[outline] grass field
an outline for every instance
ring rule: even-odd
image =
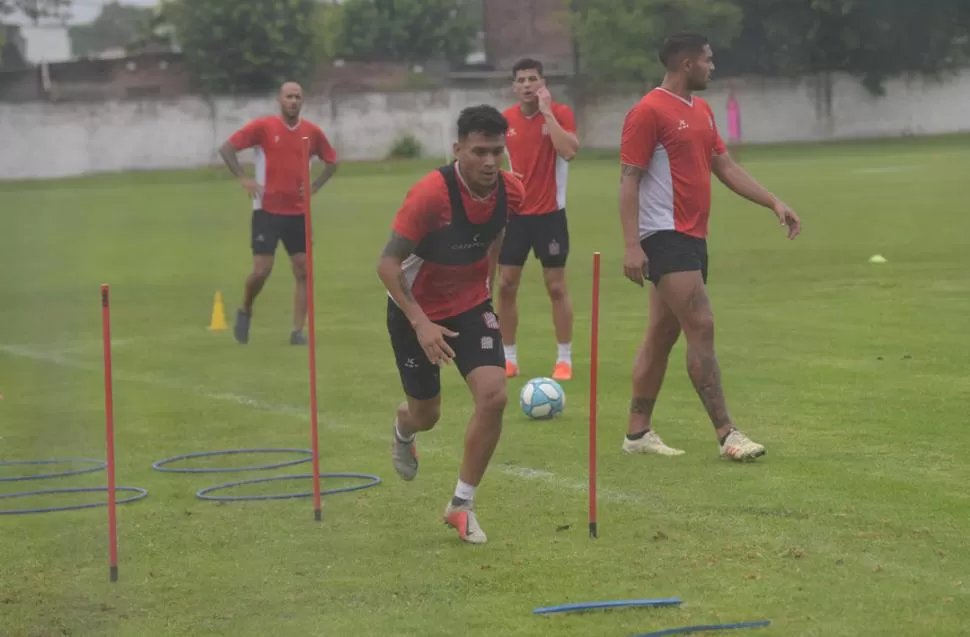
[[[0,184],[4,244],[0,261],[0,460],[104,456],[99,284],[112,284],[119,484],[148,488],[149,498],[119,508],[121,582],[108,584],[105,509],[0,518],[0,635],[59,636],[623,636],[687,624],[772,619],[773,626],[750,634],[796,636],[965,635],[970,621],[970,437],[967,433],[970,284],[968,269],[970,141],[954,139],[747,149],[744,165],[802,214],[804,234],[787,242],[770,214],[715,186],[710,287],[729,406],[739,426],[769,449],[762,462],[743,466],[720,461],[710,426],[685,374],[680,342],[657,408],[656,426],[668,443],[689,453],[676,459],[622,455],[632,356],[645,324],[646,294],[622,278],[615,159],[585,159],[572,166],[569,210],[573,244],[569,274],[576,311],[576,372],[563,419],[549,423],[527,422],[513,401],[495,459],[478,494],[477,510],[490,542],[480,547],[465,546],[439,520],[455,482],[470,401],[456,373],[446,374],[443,422],[420,440],[422,471],[414,483],[399,482],[389,461],[389,420],[401,394],[383,322],[385,298],[374,268],[393,214],[409,185],[434,163],[347,165],[315,202],[322,470],[378,473],[385,481],[377,488],[325,498],[324,522],[314,523],[310,499],[222,504],[197,500],[194,491],[223,481],[259,477],[257,473],[191,476],[156,473],[150,463],[175,454],[232,447],[309,447],[306,350],[287,345],[292,284],[284,254],[257,305],[250,345],[207,331],[214,292],[224,292],[230,322],[249,265],[247,201],[220,170]],[[603,252],[600,394],[600,540],[586,534],[586,408],[592,251]],[[509,387],[513,400],[525,378],[550,374],[555,345],[537,266],[526,268],[519,346],[523,376]],[[539,617],[532,608],[569,602],[680,595],[684,607]],[[0,491],[104,484],[104,472],[44,482],[0,483]],[[0,502],[5,506],[51,506],[69,500],[50,498]],[[272,490],[309,490],[306,481],[271,484]],[[874,252],[885,255],[887,264],[868,264]],[[308,464],[273,473],[305,473]]]

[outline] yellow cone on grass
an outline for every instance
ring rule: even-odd
[[[222,331],[228,329],[225,316],[224,304],[221,292],[217,291],[215,295],[211,319],[208,329],[214,332]]]
[[[869,263],[878,264],[886,263],[887,261],[885,257],[879,254],[876,254],[869,258]]]

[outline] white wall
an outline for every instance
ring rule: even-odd
[[[194,167],[217,162],[216,147],[248,119],[273,111],[272,99],[217,99],[212,106],[196,97],[178,99],[112,102],[95,104],[0,103],[0,179],[44,178],[110,171]],[[752,143],[931,134],[970,131],[970,70],[943,83],[923,79],[891,81],[885,98],[874,98],[853,78],[839,77],[834,81],[831,118],[813,79],[794,82],[753,79],[732,82],[741,105],[744,141]],[[502,108],[512,102],[510,90],[455,90],[342,96],[335,99],[309,98],[305,116],[323,127],[344,160],[384,158],[395,138],[407,133],[415,134],[429,154],[443,157],[453,135],[454,119],[462,107],[487,102]],[[589,148],[617,148],[623,117],[640,95],[589,98],[579,115],[583,145]],[[702,95],[712,103],[722,133],[727,130],[725,116],[728,82],[713,85]]]

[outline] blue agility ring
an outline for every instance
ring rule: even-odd
[[[77,469],[58,472],[5,477],[0,477],[0,482],[27,481],[72,476],[101,471],[107,467],[107,463],[100,460],[85,458],[65,458],[63,459],[33,460],[15,461],[0,461],[0,466],[51,465],[57,464],[76,463],[92,464],[93,466],[81,469]]]
[[[700,632],[716,631],[766,627],[771,624],[771,620],[762,620],[758,621],[725,624],[703,625],[690,626],[666,629],[634,636],[635,637],[666,637],[672,635],[686,634]]]
[[[199,499],[213,501],[249,501],[293,499],[313,496],[313,492],[243,496],[212,496],[207,494],[239,486],[286,480],[311,479],[312,474],[299,474],[297,475],[284,475],[265,478],[245,480],[213,486],[198,491],[196,495]],[[331,495],[362,490],[379,485],[382,479],[377,476],[363,473],[319,473],[320,479],[333,478],[355,478],[369,481],[362,484],[330,489],[321,489],[321,495]]]
[[[4,494],[0,494],[0,499],[48,495],[64,493],[108,492],[108,487],[85,487],[83,488],[61,488]],[[43,513],[74,510],[107,506],[107,502],[99,502],[85,504],[43,508],[15,509],[0,509],[0,515],[9,515]],[[116,500],[117,505],[133,502],[148,497],[148,490],[136,487],[116,486],[115,491],[135,492],[137,495],[124,499]]]
[[[310,462],[313,453],[308,449],[286,448],[247,448],[183,454],[157,461],[152,464],[152,468],[160,472],[179,473],[220,473],[269,470]],[[195,458],[242,454],[248,453],[294,453],[305,454],[306,457],[283,462],[263,465],[222,468],[185,468],[179,469],[163,468],[167,465],[179,461]]]
[[[573,612],[602,609],[622,608],[629,607],[659,607],[680,605],[682,600],[678,597],[671,597],[673,598],[624,600],[593,602],[587,602],[567,604],[555,606],[537,608],[533,609],[533,614],[549,614],[565,612]]]

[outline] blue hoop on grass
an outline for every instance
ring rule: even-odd
[[[78,475],[97,472],[107,468],[107,463],[100,460],[84,458],[65,458],[63,459],[31,460],[15,461],[0,461],[0,466],[46,465],[60,464],[65,463],[86,463],[96,465],[92,467],[49,473],[18,476],[0,477],[0,482],[7,482],[24,481],[46,479]]]
[[[268,483],[274,481],[304,479],[312,478],[312,474],[299,474],[297,475],[286,475],[232,482],[202,489],[196,494],[199,499],[214,501],[247,501],[292,499],[312,496],[313,492],[243,496],[212,496],[208,494],[213,492],[250,484]],[[322,490],[320,495],[329,495],[357,491],[376,486],[381,483],[381,478],[374,475],[362,473],[319,473],[320,479],[333,478],[355,478],[369,481],[362,484]]]
[[[224,473],[275,469],[309,462],[312,458],[312,451],[307,449],[283,448],[246,448],[204,452],[198,452],[179,455],[157,461],[152,464],[152,468],[160,472],[179,473]],[[264,465],[221,468],[185,468],[181,469],[163,468],[166,464],[193,458],[242,454],[246,453],[295,453],[306,454],[305,458]]]
[[[657,607],[677,605],[681,605],[681,600],[678,596],[673,598],[659,599],[619,600],[615,601],[591,602],[577,603],[546,607],[536,608],[533,610],[533,614],[549,614],[563,612],[580,611],[611,608],[634,607]]]
[[[84,487],[82,488],[60,488],[4,494],[0,494],[0,499],[48,495],[63,493],[108,492],[108,487]],[[8,515],[42,513],[75,510],[107,506],[107,501],[85,504],[43,508],[17,509],[0,509],[0,515]],[[116,505],[133,502],[148,497],[148,490],[136,487],[115,486],[115,491],[137,492],[135,496],[125,499],[117,500]]]
[[[761,621],[744,622],[729,624],[701,625],[683,627],[667,629],[641,634],[633,637],[665,637],[671,635],[678,635],[698,632],[767,627],[771,624],[771,620],[759,620]]]

